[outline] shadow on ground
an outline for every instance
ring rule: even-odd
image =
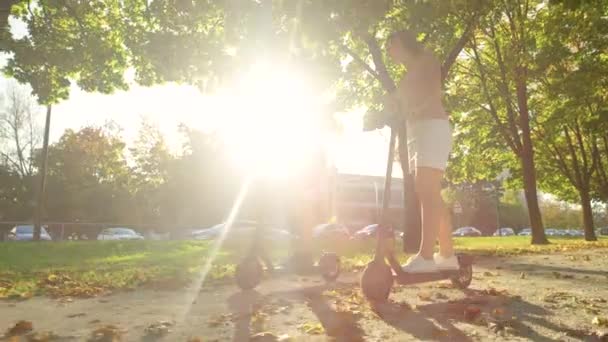
[[[327,336],[336,341],[364,341],[366,337],[366,325],[376,318],[417,340],[458,341],[472,341],[471,330],[477,330],[480,334],[497,338],[507,338],[513,336],[542,342],[555,340],[554,336],[550,338],[547,334],[564,334],[576,338],[586,337],[586,332],[554,323],[548,319],[554,314],[541,306],[526,301],[516,296],[502,295],[489,295],[486,291],[476,290],[465,290],[462,298],[455,300],[436,302],[417,306],[413,308],[405,302],[393,301],[370,306],[375,315],[363,315],[357,311],[337,311],[329,298],[323,292],[330,289],[348,289],[356,292],[358,284],[354,283],[339,283],[332,286],[324,285],[305,287],[292,290],[275,292],[262,296],[254,291],[237,293],[229,299],[229,305],[233,313],[238,315],[235,326],[234,341],[247,341],[251,333],[251,321],[252,313],[263,298],[282,297],[304,302],[321,323]],[[465,313],[472,306],[479,308],[481,312],[473,317]],[[498,308],[502,313],[500,319],[494,316]]]

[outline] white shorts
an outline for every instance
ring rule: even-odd
[[[410,160],[410,169],[413,170],[418,167],[428,167],[441,170],[445,170],[452,147],[453,140],[452,135],[452,128],[448,119],[420,119],[422,120],[408,121],[407,131],[408,137],[408,148]]]

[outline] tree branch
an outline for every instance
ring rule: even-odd
[[[464,31],[443,62],[441,68],[441,79],[443,83],[447,77],[452,66],[460,53],[464,48],[469,40],[471,35],[474,31],[479,21],[481,14],[481,10],[479,7],[475,9],[474,13],[470,19],[467,23]]]
[[[344,44],[340,44],[339,47],[352,58],[356,62],[369,72],[373,77],[380,81],[380,77],[376,71],[351,49],[347,46]]]
[[[374,65],[376,71],[378,75],[380,81],[383,87],[386,91],[390,92],[394,91],[396,87],[395,83],[390,76],[386,68],[386,66],[383,60],[382,53],[379,45],[375,37],[371,34],[365,34],[362,39],[367,43]]]
[[[570,135],[570,132],[567,126],[564,126],[564,133],[567,144],[572,160],[572,164],[574,175],[576,179],[576,183],[573,183],[577,188],[582,187],[583,183],[580,166],[576,152]]]
[[[583,139],[580,126],[578,119],[575,119],[575,123],[574,130],[576,140],[578,144],[578,147],[580,151],[583,165],[581,171],[584,178],[585,183],[589,183],[589,179],[593,172],[593,167],[590,166],[588,162],[587,153]]]
[[[484,68],[481,62],[479,54],[477,50],[476,43],[474,40],[472,43],[472,49],[474,53],[474,59],[478,67],[481,84],[484,95],[490,107],[489,112],[495,121],[499,129],[499,131],[505,140],[507,144],[517,156],[521,153],[521,148],[514,142],[512,137],[509,134],[499,117],[495,106],[489,93],[487,85],[487,81]]]
[[[491,21],[490,29],[492,41],[496,52],[496,61],[499,67],[501,77],[500,80],[498,89],[502,92],[507,112],[509,128],[513,137],[515,143],[520,150],[522,145],[516,123],[515,114],[513,107],[513,99],[512,99],[508,84],[508,79],[505,65],[500,46],[498,43],[493,24],[495,23]]]

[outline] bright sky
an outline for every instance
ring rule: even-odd
[[[236,117],[227,115],[226,104],[242,102],[242,97],[236,98],[230,93],[203,95],[197,88],[183,85],[168,84],[151,87],[131,86],[130,90],[107,95],[95,93],[87,93],[73,85],[70,98],[53,107],[51,130],[51,142],[56,141],[67,128],[78,129],[87,125],[100,125],[109,120],[113,121],[122,128],[125,140],[129,143],[135,139],[142,119],[155,123],[164,134],[170,146],[177,149],[180,144],[177,128],[180,123],[206,131],[218,129],[223,134],[228,134],[236,125],[242,127],[248,125],[242,132],[253,132],[242,138],[241,145],[247,147],[246,139],[259,136],[261,132],[258,125],[241,122],[244,116]],[[338,114],[342,127],[342,132],[332,138],[329,147],[335,164],[340,172],[345,173],[376,175],[384,175],[388,142],[388,131],[362,133],[362,120],[363,110]],[[13,35],[24,35],[25,29],[19,22],[11,21]],[[303,95],[297,98],[290,95],[287,100],[300,101],[300,106],[307,105],[308,98]],[[299,79],[293,75],[287,75],[287,79],[276,82],[290,82],[297,86]],[[0,78],[0,92],[2,94],[8,80]],[[44,123],[44,111],[41,107],[39,119],[41,128]],[[232,108],[233,111],[247,112],[247,106]],[[270,86],[273,92],[280,91],[282,87],[275,84]],[[6,56],[0,56],[0,67],[6,63]],[[400,177],[399,167],[394,167],[394,176]]]

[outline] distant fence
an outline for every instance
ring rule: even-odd
[[[168,232],[171,239],[178,239],[187,238],[189,231],[188,226],[181,227],[172,225],[170,230],[166,229],[167,225],[157,224],[144,224],[124,223],[102,222],[43,222],[42,224],[54,241],[59,241],[73,239],[86,239],[84,240],[96,239],[98,234],[104,229],[115,227],[125,227],[133,229],[147,237],[152,236],[159,236],[163,233]],[[33,223],[29,221],[0,221],[0,241],[6,241],[10,230],[14,227],[20,225],[32,225]]]

